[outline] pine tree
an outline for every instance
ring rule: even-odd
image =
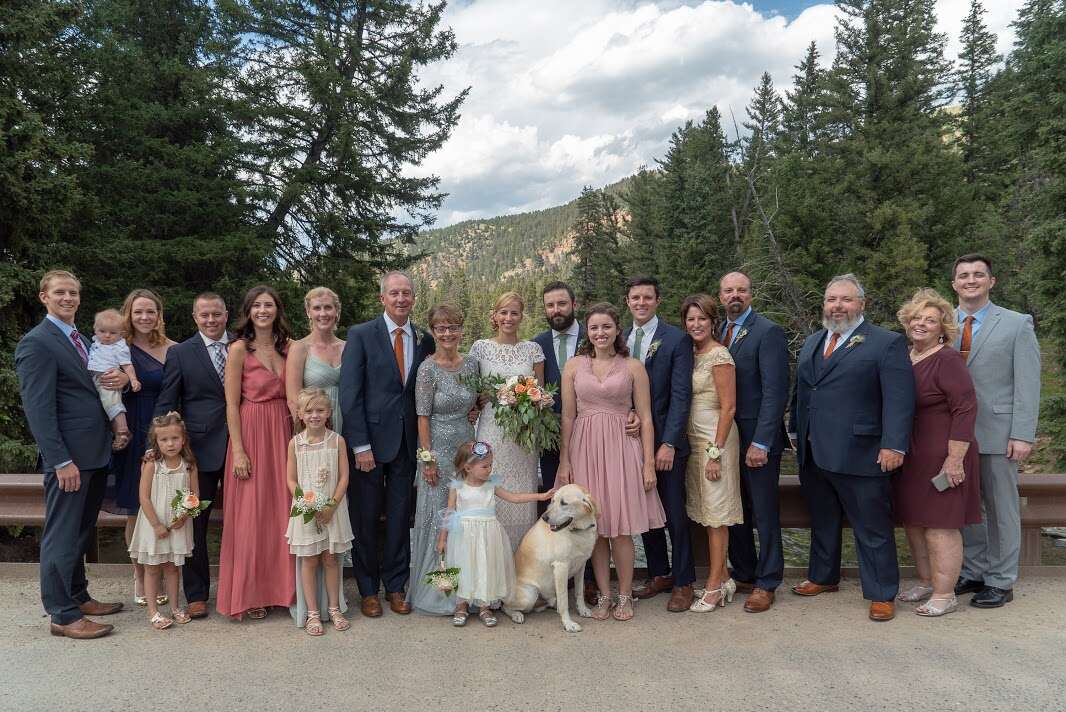
[[[604,191],[585,186],[577,202],[578,215],[572,227],[574,238],[572,283],[578,303],[584,308],[601,301],[615,301],[622,282],[621,261],[619,251],[619,212],[616,200]]]
[[[972,0],[970,11],[964,22],[961,36],[962,48],[959,58],[958,80],[962,93],[962,102],[959,115],[959,130],[967,181],[972,184],[976,183],[980,174],[987,172],[988,143],[993,137],[989,135],[986,127],[988,110],[986,99],[988,86],[993,74],[993,67],[1003,59],[995,51],[995,36],[987,30],[984,21],[985,10],[979,0]]]
[[[809,155],[813,152],[817,132],[821,117],[824,71],[818,65],[819,54],[816,43],[812,41],[808,47],[804,59],[796,66],[797,74],[793,75],[793,89],[786,92],[786,100],[783,105],[781,139],[784,149],[798,151],[802,154]]]

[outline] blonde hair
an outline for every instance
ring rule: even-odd
[[[103,326],[115,326],[117,331],[124,332],[124,323],[122,314],[117,309],[105,309],[95,314],[94,319],[94,329]]]
[[[43,276],[40,282],[40,287],[39,292],[46,292],[51,281],[58,279],[68,279],[75,282],[80,289],[81,285],[80,280],[71,272],[64,270],[48,270]]]
[[[906,331],[909,327],[910,321],[923,310],[930,307],[938,309],[941,315],[940,324],[944,343],[954,343],[958,333],[958,326],[955,311],[951,304],[933,288],[921,288],[897,311],[897,318]]]
[[[157,311],[157,321],[155,326],[148,335],[149,344],[154,347],[164,344],[167,340],[163,315],[163,305],[161,299],[153,292],[147,289],[139,288],[130,292],[123,303],[122,312],[124,337],[128,340],[132,340],[135,333],[133,325],[133,303],[138,299],[144,298],[153,302]]]
[[[306,427],[303,421],[303,416],[309,407],[316,402],[323,401],[331,413],[327,418],[327,428],[332,425],[332,415],[333,403],[331,397],[324,389],[315,387],[301,389],[297,397],[297,415],[298,421],[295,425],[295,432],[302,432]]]
[[[327,297],[331,300],[339,316],[341,308],[339,297],[331,288],[320,286],[311,289],[304,295],[304,306],[306,312],[310,307],[311,300]]]
[[[498,324],[495,318],[495,313],[508,304],[514,301],[518,303],[520,312],[524,315],[525,307],[524,301],[520,294],[514,291],[508,291],[501,294],[496,300],[490,315],[490,321],[493,331],[498,331]]]
[[[157,429],[174,425],[180,427],[183,439],[183,445],[179,456],[191,467],[196,466],[196,459],[192,450],[187,430],[182,416],[175,411],[171,411],[161,416],[157,416],[152,419],[147,438],[147,445],[145,458],[160,461],[164,456],[158,445]]]

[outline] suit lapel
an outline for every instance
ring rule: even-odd
[[[837,348],[823,366],[821,372],[817,375],[816,382],[820,382],[854,351],[862,348],[863,343],[857,342],[849,346],[855,336],[861,335],[865,335],[867,331],[867,322],[864,321],[852,334],[845,342],[839,344]]]
[[[804,344],[798,357],[797,364],[797,380],[799,375],[799,371],[804,368],[804,364],[809,369],[811,376],[811,382],[815,381],[817,377],[817,368],[815,367],[814,360],[816,356],[816,350],[820,341],[818,338],[808,338]]]
[[[209,376],[211,380],[217,385],[220,391],[224,392],[224,388],[215,368],[212,357],[207,348],[199,332],[192,338],[193,342],[193,348]]]
[[[751,337],[758,324],[758,316],[753,310],[749,316],[741,326],[738,332],[734,334],[733,342],[728,346],[729,353],[735,356],[743,346],[744,342]],[[746,334],[742,339],[739,334]],[[723,338],[725,336],[720,334]]]
[[[66,338],[61,330],[47,318],[43,323],[47,332],[56,343],[60,355],[77,374],[79,379],[89,388],[95,390],[95,386],[85,363],[71,341]],[[82,343],[88,353],[89,346],[83,336]]]
[[[985,321],[978,332],[973,338],[970,352],[968,356],[967,363],[971,362],[977,353],[987,340],[991,333],[998,324],[1002,316],[1002,312],[999,307],[993,304],[990,308]]]
[[[561,381],[561,370],[559,366],[556,351],[554,347],[554,338],[552,329],[550,327],[546,334],[547,348],[544,348],[544,344],[540,344],[545,352],[545,358],[546,362],[545,369],[545,381],[553,382],[553,379],[549,377],[549,369],[551,369],[551,373],[558,376],[554,381]]]

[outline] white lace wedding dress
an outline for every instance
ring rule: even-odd
[[[478,440],[488,443],[494,450],[493,472],[500,480],[503,488],[516,493],[536,492],[538,487],[538,458],[536,454],[528,452],[507,437],[496,424],[492,404],[487,404],[483,409],[477,423],[476,436]],[[543,362],[545,357],[539,344],[528,341],[522,341],[514,345],[502,344],[487,339],[475,341],[468,355],[478,362],[480,376],[493,375],[505,377],[534,375],[533,364]],[[536,503],[514,504],[497,500],[497,517],[507,533],[513,551],[517,549],[523,537],[537,520]]]

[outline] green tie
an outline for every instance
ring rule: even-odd
[[[642,361],[642,341],[644,334],[642,327],[637,327],[634,343],[634,358]]]
[[[567,360],[567,340],[570,334],[566,333],[559,333],[559,343],[557,353],[557,357],[558,367],[561,373]]]

